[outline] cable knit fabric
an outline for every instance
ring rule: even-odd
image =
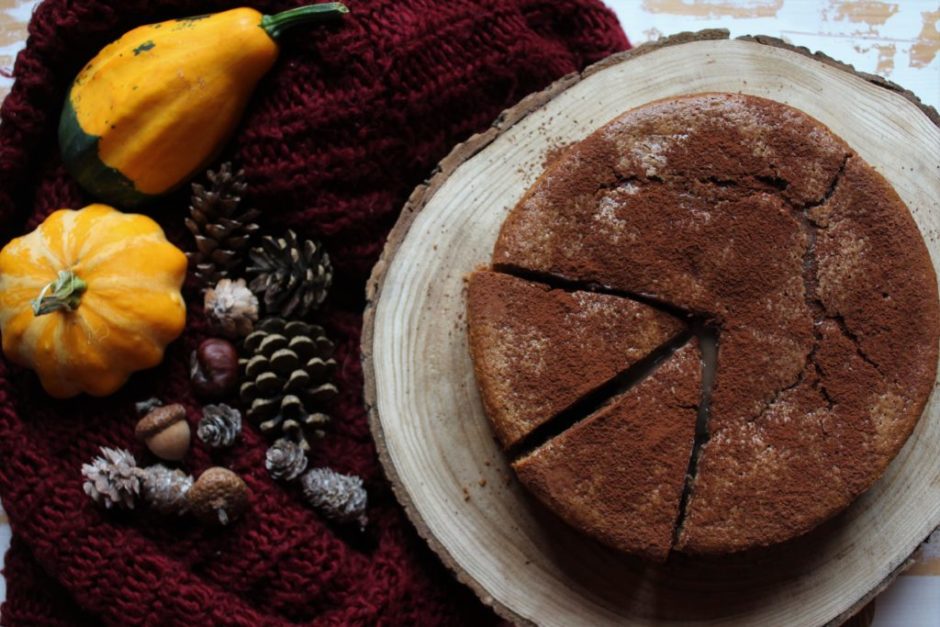
[[[243,477],[251,490],[251,509],[230,528],[207,528],[188,517],[166,517],[144,511],[103,512],[82,492],[80,468],[102,445],[129,448],[144,465],[155,461],[134,438],[134,402],[153,396],[186,405],[194,429],[200,413],[187,377],[187,356],[208,333],[193,285],[186,286],[189,315],[184,336],[172,344],[161,367],[135,375],[121,391],[109,398],[56,401],[43,394],[34,373],[0,360],[0,495],[16,535],[5,565],[9,596],[0,613],[6,625],[128,624],[179,625],[385,624],[389,625],[490,624],[496,617],[450,576],[416,535],[390,491],[376,458],[361,397],[362,375],[358,352],[365,280],[408,193],[456,143],[487,127],[501,111],[528,93],[628,45],[613,15],[595,0],[347,0],[352,13],[337,23],[296,29],[283,39],[281,60],[259,88],[240,129],[223,156],[246,169],[251,203],[263,211],[263,227],[272,234],[288,228],[323,241],[335,264],[334,290],[316,318],[336,341],[338,398],[329,411],[335,420],[326,439],[315,447],[310,465],[363,476],[370,498],[366,531],[330,524],[304,503],[299,486],[274,483],[265,469],[266,442],[251,425],[232,449],[210,450],[195,442],[183,465],[195,475],[211,465],[225,465]],[[60,166],[54,131],[70,79],[101,47],[138,24],[230,8],[238,4],[213,0],[48,0],[39,6],[29,27],[30,37],[14,68],[15,84],[0,114],[0,242],[33,229],[55,208],[82,206],[90,202]],[[148,208],[178,247],[192,244],[182,224],[188,197],[183,189]],[[251,3],[268,14],[298,3],[266,1]]]

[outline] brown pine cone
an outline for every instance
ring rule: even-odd
[[[248,275],[254,275],[248,287],[263,301],[266,314],[291,319],[303,319],[324,301],[332,281],[332,267],[329,256],[321,245],[311,240],[300,241],[294,231],[288,231],[284,237],[278,238],[267,236],[262,238],[260,247],[253,248],[249,254],[251,262],[247,269]]]
[[[254,209],[241,210],[239,205],[246,187],[242,170],[233,173],[231,163],[224,163],[217,172],[208,171],[209,187],[193,182],[189,217],[185,218],[185,224],[195,238],[196,250],[188,254],[191,269],[200,285],[204,288],[214,285],[244,261],[251,236],[259,228],[255,221],[261,213]]]
[[[322,428],[330,419],[320,409],[338,393],[331,380],[336,363],[332,358],[333,345],[321,327],[298,321],[288,322],[280,318],[268,318],[256,325],[255,331],[245,338],[240,365],[242,373],[240,396],[247,408],[245,417],[258,423],[262,432],[285,437],[297,443],[305,450],[310,449],[305,432],[322,438]]]

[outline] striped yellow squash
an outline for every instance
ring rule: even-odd
[[[123,208],[137,205],[171,190],[205,167],[215,156],[236,127],[258,81],[269,71],[279,55],[278,38],[289,27],[343,14],[348,9],[339,3],[327,3],[294,8],[274,15],[263,15],[252,8],[239,8],[218,13],[146,25],[135,28],[101,50],[78,75],[70,89],[60,118],[59,137],[63,162],[82,187],[101,200]]]

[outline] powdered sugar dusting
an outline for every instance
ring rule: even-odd
[[[654,135],[647,138],[637,139],[631,146],[630,153],[634,160],[638,162],[647,177],[657,176],[668,164],[668,152],[675,146],[688,138],[688,133],[676,133],[669,135]]]

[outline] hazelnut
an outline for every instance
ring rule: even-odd
[[[236,519],[248,508],[248,489],[246,484],[238,475],[227,469],[219,467],[212,467],[203,472],[189,490],[186,496],[193,514],[206,523],[226,525]]]
[[[147,446],[156,456],[166,460],[179,461],[185,456],[190,446],[191,434],[189,424],[185,419],[187,410],[179,404],[171,404],[154,408],[136,424],[135,436]]]
[[[190,371],[191,381],[195,392],[202,398],[216,400],[224,398],[232,394],[237,386],[239,365],[237,351],[232,343],[223,339],[207,339],[191,354]]]

